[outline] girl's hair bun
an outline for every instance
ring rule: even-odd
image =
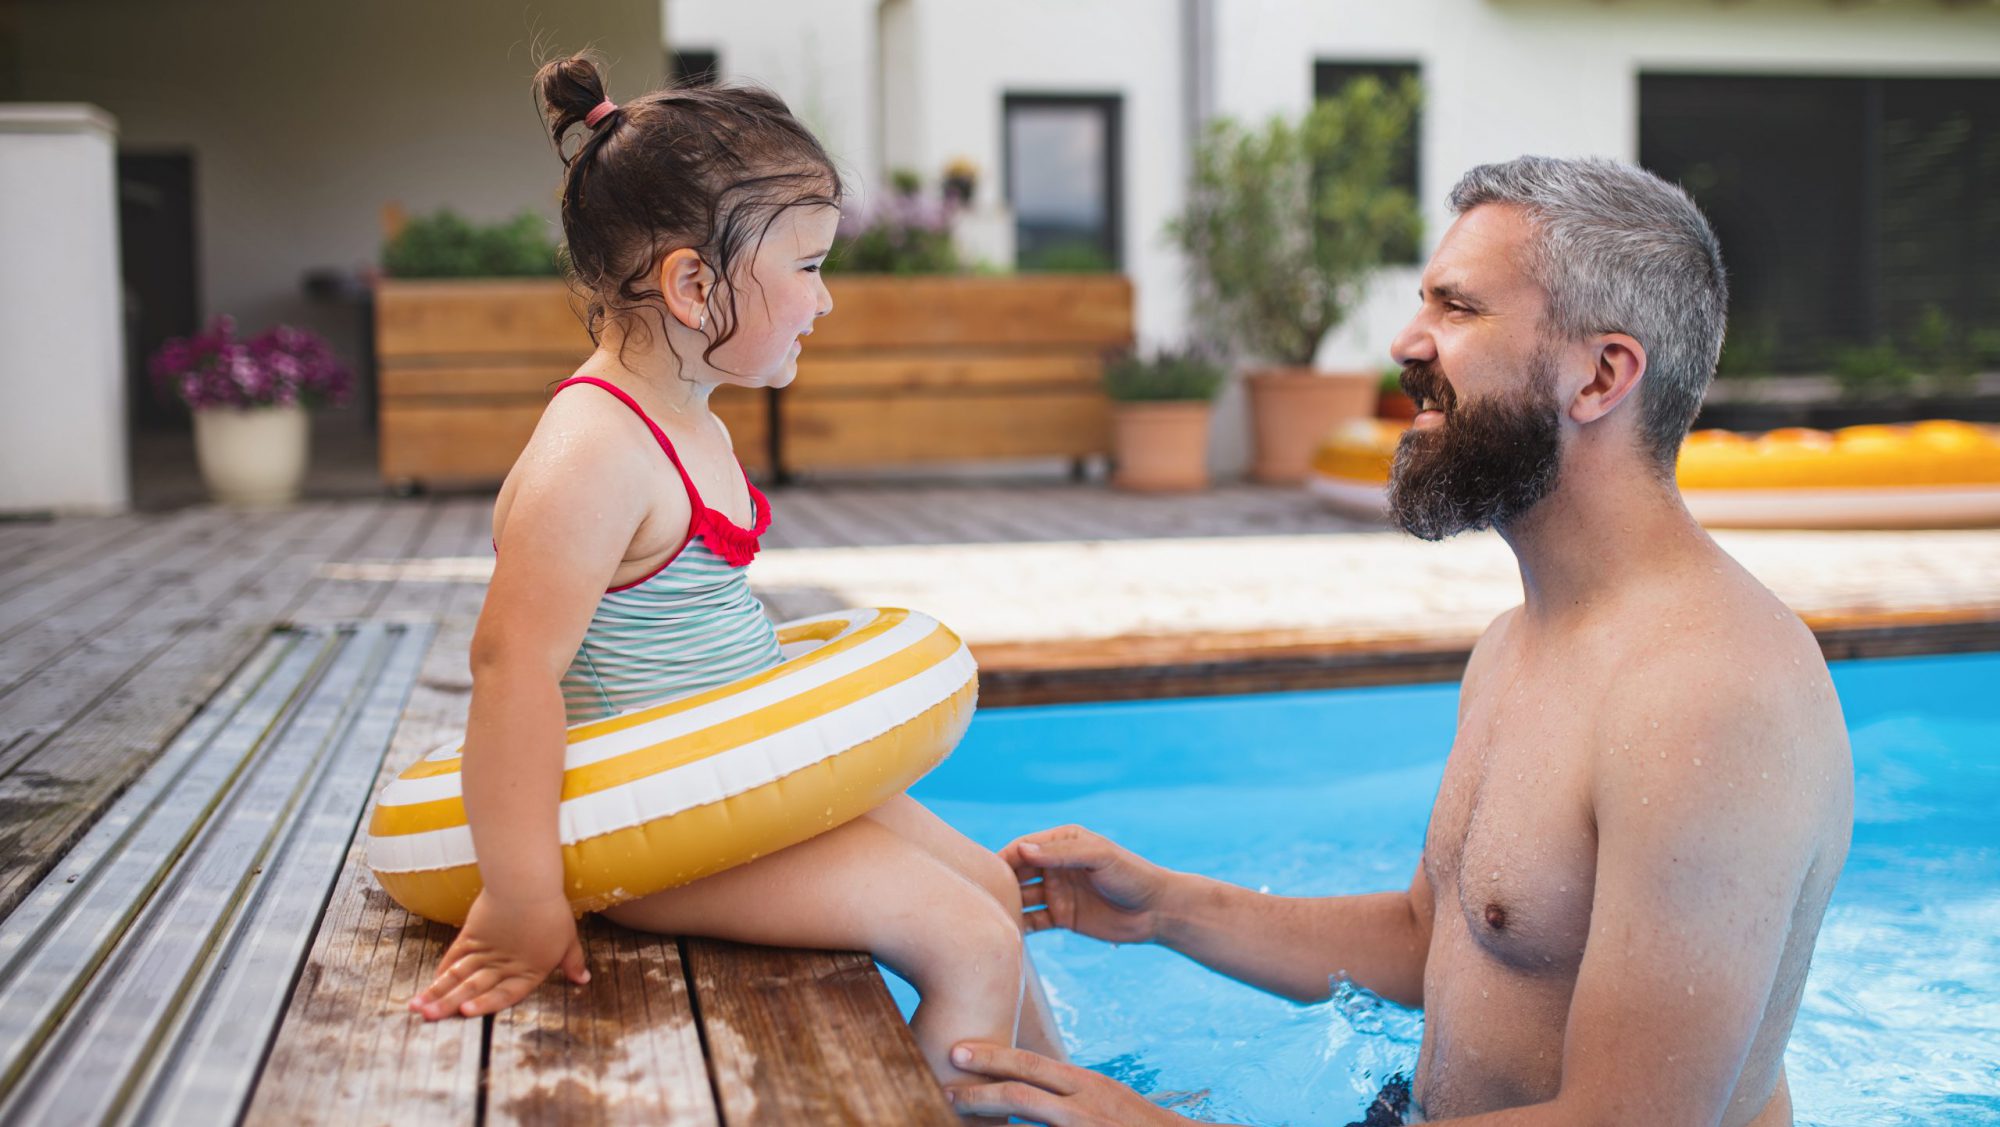
[[[565,136],[571,128],[584,122],[586,116],[607,98],[603,78],[596,64],[588,55],[580,53],[544,64],[535,75],[535,87],[550,134],[558,152],[562,152]]]

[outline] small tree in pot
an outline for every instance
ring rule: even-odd
[[[1149,358],[1133,355],[1114,360],[1105,371],[1105,390],[1113,402],[1113,485],[1126,489],[1147,492],[1198,490],[1208,485],[1207,453],[1212,399],[1226,375],[1220,365],[1195,349],[1179,351],[1162,350]]]
[[[1298,121],[1276,116],[1256,131],[1228,119],[1215,121],[1197,149],[1188,207],[1170,231],[1191,259],[1195,302],[1216,332],[1246,354],[1272,365],[1249,375],[1256,443],[1255,478],[1292,483],[1304,479],[1313,444],[1341,418],[1373,415],[1378,375],[1317,373],[1311,366],[1322,339],[1346,318],[1372,275],[1398,250],[1414,244],[1421,224],[1417,203],[1396,177],[1422,93],[1413,79],[1390,90],[1371,77],[1352,82],[1336,97],[1321,100]]]

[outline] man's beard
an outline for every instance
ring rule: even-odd
[[[1432,542],[1463,532],[1506,526],[1530,510],[1555,488],[1561,463],[1560,407],[1555,395],[1553,360],[1540,350],[1531,358],[1528,385],[1519,392],[1483,397],[1472,405],[1460,406],[1448,381],[1436,364],[1411,364],[1400,377],[1404,390],[1418,400],[1429,398],[1444,411],[1444,424],[1424,430],[1410,430],[1400,439],[1391,469],[1389,499],[1392,516],[1403,531]]]

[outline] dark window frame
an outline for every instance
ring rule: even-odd
[[[1124,248],[1123,133],[1122,122],[1124,97],[1122,93],[1009,92],[1003,94],[1001,112],[1001,185],[1004,198],[1011,210],[1014,204],[1012,171],[1015,159],[1011,122],[1015,108],[1093,108],[1102,112],[1105,124],[1103,181],[1106,198],[1105,219],[1108,244],[1104,248],[1114,273],[1126,270]],[[1019,249],[1017,245],[1015,266],[1019,267]]]
[[[668,50],[668,81],[674,85],[701,86],[715,86],[721,81],[722,75],[720,52],[714,48],[674,48]]]

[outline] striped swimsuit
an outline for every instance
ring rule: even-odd
[[[666,435],[631,397],[611,383],[590,376],[565,380],[555,391],[586,382],[614,395],[644,421],[684,483],[692,512],[686,543],[651,575],[607,591],[601,598],[576,655],[560,681],[569,724],[576,724],[711,688],[771,667],[782,659],[776,634],[748,585],[745,571],[772,519],[767,498],[744,478],[752,501],[753,527],[744,530],[704,503]]]

